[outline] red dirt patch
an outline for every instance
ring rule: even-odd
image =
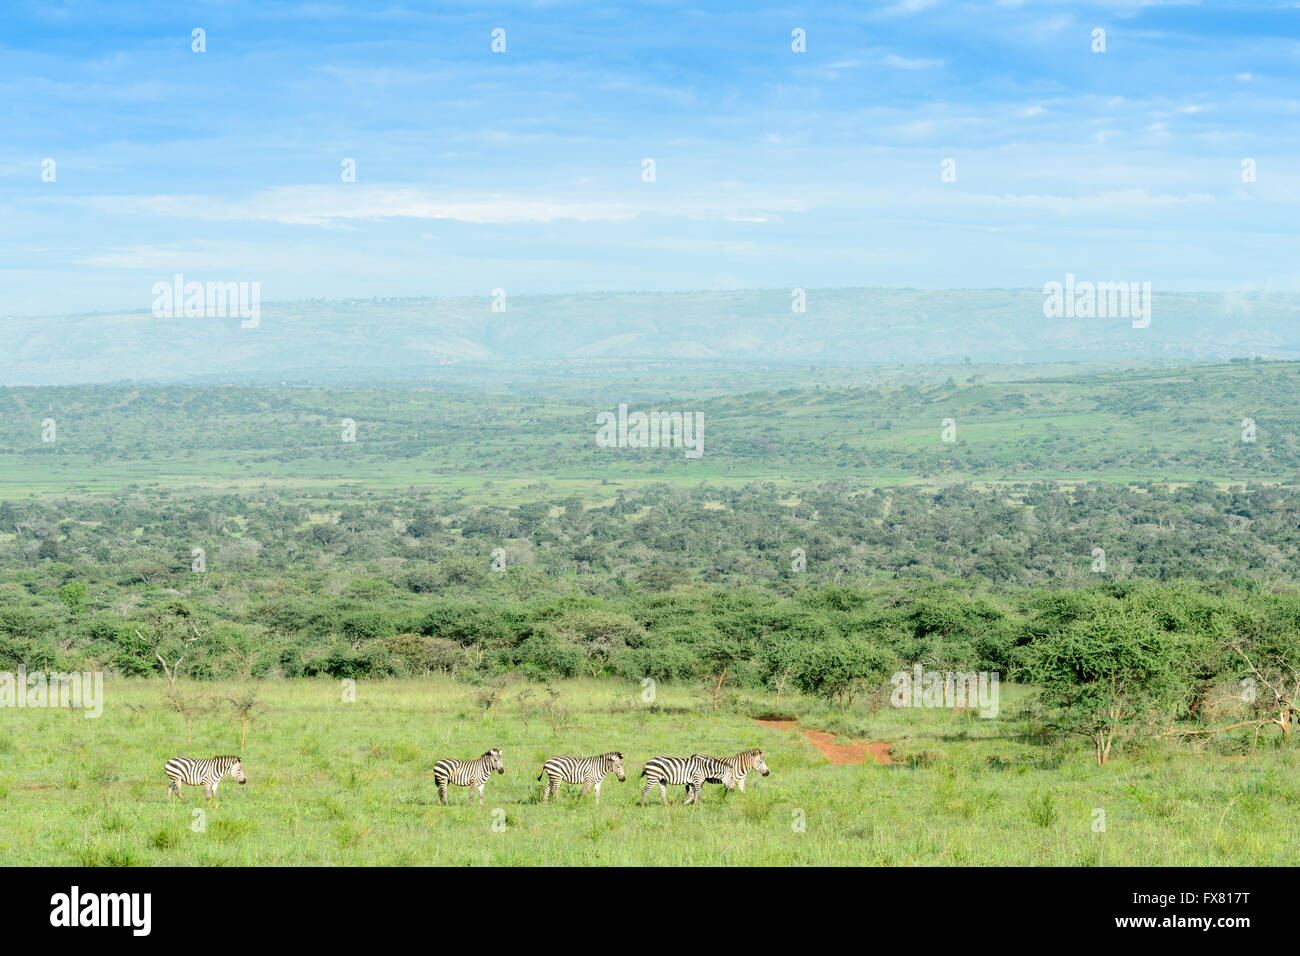
[[[827,757],[828,761],[834,765],[863,764],[868,752],[876,762],[883,765],[893,764],[888,752],[893,742],[853,742],[849,744],[836,744],[834,734],[809,728],[803,728],[792,720],[759,719],[755,721],[764,727],[793,730],[801,730],[804,736]]]
[[[868,745],[868,750],[873,756],[877,762],[883,765],[892,765],[894,762],[888,751],[893,747],[893,742],[876,742]]]

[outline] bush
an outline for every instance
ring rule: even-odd
[[[469,665],[471,658],[469,651],[453,640],[407,632],[386,639],[384,643],[394,661],[394,665],[403,673],[416,675],[434,672],[454,675],[461,669]]]

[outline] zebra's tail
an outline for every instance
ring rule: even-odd
[[[646,769],[643,765],[643,768],[639,775],[639,777],[643,777],[647,775],[646,773]]]
[[[539,775],[537,779],[539,781],[541,781],[545,775],[545,769],[543,769],[543,770]]]

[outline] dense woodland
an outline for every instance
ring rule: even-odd
[[[1059,704],[1101,675],[1116,676],[1130,713],[1239,726],[1240,741],[1264,724],[1290,730],[1300,648],[1300,595],[1293,588],[1300,492],[1275,488],[1158,487],[866,488],[840,482],[794,493],[761,484],[735,489],[648,487],[589,504],[576,496],[503,508],[372,492],[338,492],[310,506],[273,495],[192,497],[165,493],[0,504],[4,581],[0,614],[0,669],[73,670],[99,666],[119,675],[163,674],[181,658],[183,678],[374,677],[442,672],[485,685],[508,673],[540,680],[581,675],[701,682],[721,707],[736,687],[819,693],[847,708],[864,701],[877,708],[890,675],[918,663],[930,670],[989,671],[1056,690]],[[1092,549],[1106,550],[1104,571]]]
[[[465,389],[165,387],[0,388],[0,484],[37,489],[119,490],[125,484],[180,478],[220,488],[248,480],[350,480],[420,487],[425,480],[659,478],[673,481],[781,477],[814,482],[863,476],[885,482],[1110,478],[1128,481],[1191,481],[1201,477],[1240,481],[1300,481],[1300,362],[1264,362],[1073,375],[1063,366],[1044,366],[1041,379],[990,382],[980,366],[949,365],[936,382],[931,368],[910,373],[917,381],[881,383],[907,370],[765,372],[670,379],[639,375]],[[692,461],[678,449],[601,448],[596,445],[596,415],[622,403],[641,411],[697,411],[704,420],[704,455]],[[345,422],[353,423],[353,440],[345,440]]]
[[[173,680],[419,675],[436,671],[488,687],[510,675],[541,681],[578,675],[699,682],[719,708],[740,688],[797,689],[850,708],[879,705],[890,674],[913,667],[989,672],[1036,686],[1045,723],[1089,735],[1103,761],[1115,732],[1157,718],[1192,739],[1204,731],[1243,748],[1274,727],[1288,740],[1300,687],[1300,485],[1286,478],[1269,482],[1120,480],[1148,438],[1129,404],[1099,412],[1096,403],[1145,394],[1132,382],[930,387],[987,399],[990,414],[1023,396],[1091,406],[1071,427],[1115,459],[1104,480],[880,482],[868,469],[833,480],[646,479],[645,455],[594,458],[589,436],[561,440],[540,424],[578,413],[545,401],[520,420],[497,408],[476,419],[485,397],[389,393],[390,421],[434,407],[456,427],[407,424],[413,457],[455,454],[496,469],[476,482],[422,483],[397,448],[341,443],[312,446],[346,466],[338,476],[266,479],[269,457],[299,464],[292,445],[275,447],[289,418],[300,414],[311,393],[252,389],[12,390],[0,397],[9,431],[54,390],[79,403],[61,439],[46,448],[10,446],[9,487],[57,485],[0,499],[0,671],[105,669],[115,676],[164,675]],[[1270,438],[1241,450],[1187,410],[1186,440],[1231,473],[1245,454],[1290,461],[1296,446],[1277,409],[1264,408]],[[1294,365],[1188,370],[1183,383],[1145,389],[1155,403],[1172,403],[1199,378],[1217,382],[1221,400],[1254,382],[1273,398],[1297,391]],[[1014,435],[1014,417],[988,447],[967,438],[966,457],[990,455],[999,469],[1019,443],[1050,459],[1074,439],[1040,427],[1038,439]],[[801,396],[764,392],[714,399],[739,422],[794,415]],[[81,475],[107,473],[138,459],[154,480],[123,483],[110,493],[78,491]],[[914,431],[890,438],[888,417],[851,435],[872,431],[897,459],[948,453],[917,447]],[[600,467],[580,480],[527,465],[554,455],[591,457]],[[348,405],[385,405],[381,392],[328,392],[314,427]],[[811,419],[802,423],[812,456],[837,436]],[[807,410],[850,401],[849,391],[803,395]],[[163,461],[171,442],[190,451],[179,479]],[[761,448],[709,459],[722,472]],[[859,453],[846,441],[833,472]],[[894,399],[906,405],[919,391],[902,385]],[[68,476],[44,462],[74,461]],[[231,477],[252,466],[260,481]]]

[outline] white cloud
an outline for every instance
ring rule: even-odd
[[[752,220],[766,213],[802,211],[807,204],[789,196],[704,194],[665,201],[647,196],[643,199],[495,196],[449,197],[416,187],[375,185],[342,185],[336,186],[289,186],[263,191],[238,200],[200,195],[163,195],[76,197],[75,202],[109,214],[223,221],[269,222],[282,225],[343,226],[352,221],[393,219],[450,220],[473,224],[549,224],[563,221],[584,222],[623,222],[644,215],[686,215],[708,220],[742,216]]]
[[[882,11],[885,15],[912,15],[923,11],[935,5],[936,0],[901,0]]]
[[[944,61],[940,59],[927,59],[921,58],[911,59],[892,54],[883,57],[883,63],[887,66],[899,69],[911,70],[928,69],[942,66]]]

